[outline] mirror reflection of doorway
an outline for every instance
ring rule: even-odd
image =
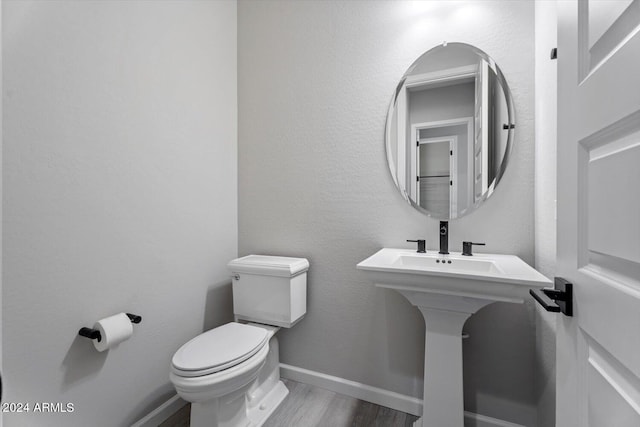
[[[449,136],[430,138],[421,138],[416,145],[416,169],[418,174],[416,179],[418,190],[416,195],[418,204],[425,209],[438,215],[449,216],[456,212],[457,188],[457,182],[454,182],[456,160],[455,156],[457,152],[457,136]]]
[[[473,203],[472,184],[473,175],[466,172],[473,163],[473,144],[467,143],[473,139],[473,117],[464,117],[449,120],[419,123],[412,126],[411,134],[413,142],[412,147],[407,147],[410,159],[408,167],[411,178],[410,190],[411,197],[417,205],[438,217],[442,214],[446,218],[456,218],[469,206]]]

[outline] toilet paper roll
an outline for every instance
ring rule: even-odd
[[[93,340],[93,344],[98,351],[102,352],[115,346],[131,337],[133,333],[133,327],[131,321],[125,313],[120,313],[100,320],[95,323],[93,328],[98,330],[101,335],[101,341]]]

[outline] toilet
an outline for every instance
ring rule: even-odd
[[[191,403],[191,427],[257,427],[263,424],[289,393],[280,379],[278,342],[276,335],[280,328],[290,328],[302,319],[306,312],[306,280],[309,262],[303,258],[256,255],[250,255],[230,261],[228,267],[232,274],[233,305],[235,321],[207,331],[190,340],[177,350],[172,359],[170,379],[180,397]]]

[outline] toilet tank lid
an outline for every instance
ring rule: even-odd
[[[292,277],[305,272],[309,269],[309,263],[307,259],[302,258],[275,256],[257,255],[250,255],[243,257],[232,260],[228,264],[228,268],[234,273],[243,273],[284,277]]]

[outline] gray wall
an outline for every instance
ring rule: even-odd
[[[556,255],[556,189],[557,101],[557,61],[549,60],[549,53],[552,48],[557,46],[557,19],[556,2],[535,2],[536,55],[535,68],[535,137],[536,141],[535,162],[535,267],[541,272],[551,279],[555,275]],[[549,313],[537,306],[536,327],[536,361],[538,373],[536,377],[536,389],[538,404],[538,427],[555,427],[555,398],[556,322],[558,315],[554,313]]]
[[[4,414],[7,426],[128,426],[175,393],[168,379],[170,359],[177,348],[190,338],[231,318],[231,294],[226,263],[237,255],[237,185],[236,4],[232,2],[173,1],[149,2],[6,1],[2,3],[4,160],[3,313],[4,340],[3,401],[75,403],[73,414]],[[98,354],[88,340],[76,336],[79,327],[92,325],[97,319],[126,310],[143,316],[132,338],[111,351]]]
[[[474,113],[475,93],[475,82],[468,82],[459,84],[416,91],[411,92],[409,98],[409,124],[413,124],[446,120],[462,118],[466,117],[473,118]]]
[[[2,343],[3,339],[2,334],[2,285],[3,282],[2,277],[2,263],[0,263],[0,372],[2,372]],[[0,48],[0,93],[3,93],[2,89],[3,85],[2,81],[3,59],[2,53]],[[2,132],[0,132],[0,165],[2,164],[3,150],[3,139]],[[2,41],[2,8],[0,4],[0,45]],[[0,129],[3,129],[2,125],[3,123],[3,113],[2,115],[3,107],[2,102],[0,102]],[[0,236],[2,236],[2,215],[3,217],[2,209],[0,209]],[[2,198],[3,191],[2,186],[2,173],[0,173],[0,198]],[[0,427],[2,427],[3,423],[2,415],[0,413]],[[2,259],[2,244],[0,244],[0,259]],[[2,170],[1,165],[0,170]]]
[[[534,264],[533,142],[534,74],[533,2],[472,2],[461,5],[444,2],[240,2],[238,8],[239,189],[239,254],[258,253],[304,256],[310,259],[308,314],[302,322],[281,334],[282,362],[417,397],[421,394],[424,323],[419,312],[395,292],[376,289],[355,268],[355,264],[382,247],[411,247],[406,238],[426,238],[431,251],[438,245],[437,223],[410,208],[397,192],[386,166],[383,136],[388,105],[399,78],[419,55],[444,40],[472,43],[494,58],[506,76],[513,93],[517,115],[516,142],[511,163],[497,191],[480,210],[451,223],[450,248],[460,249],[462,240],[486,242],[485,252],[517,254],[530,264]],[[478,312],[464,329],[472,334],[465,344],[466,408],[474,412],[531,425],[535,420],[534,361],[534,319],[532,306],[494,304]]]

